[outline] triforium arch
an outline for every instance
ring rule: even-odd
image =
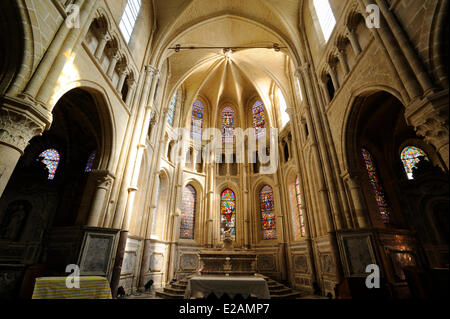
[[[18,200],[26,204],[21,205],[25,211],[20,225],[16,225],[12,235],[7,235],[10,241],[20,246],[27,242],[33,242],[34,249],[46,249],[50,251],[44,261],[48,266],[48,271],[58,271],[62,261],[53,250],[53,244],[44,241],[42,236],[44,232],[51,236],[74,226],[81,227],[86,225],[101,226],[107,214],[111,187],[114,181],[114,175],[107,169],[110,160],[112,135],[111,126],[104,117],[108,114],[106,103],[102,95],[83,88],[71,89],[61,97],[53,109],[53,124],[43,134],[32,139],[16,167],[0,201],[2,210]],[[25,263],[38,262],[39,254],[35,254],[32,259],[28,259]],[[26,234],[30,227],[34,229],[34,235]],[[28,186],[23,188],[23,178],[28,180]]]
[[[354,99],[346,125],[344,156],[344,166],[348,167],[345,177],[351,196],[354,217],[362,229],[370,227],[377,229],[375,233],[381,234],[387,231],[392,232],[401,239],[408,258],[421,265],[437,264],[440,257],[436,257],[437,242],[428,235],[435,230],[436,219],[442,218],[444,225],[446,221],[439,212],[437,218],[433,218],[433,207],[440,211],[449,203],[442,200],[442,194],[449,185],[440,178],[447,172],[445,166],[435,148],[416,133],[413,127],[408,125],[404,116],[405,108],[402,102],[387,90],[373,89],[364,92]],[[406,174],[401,152],[407,145],[423,150],[424,157],[412,163],[413,168],[410,175]],[[382,266],[386,272],[386,281],[405,275],[383,261]],[[378,256],[382,261],[393,256],[395,248],[388,248],[382,240],[376,244],[386,247]],[[424,192],[419,190],[433,183],[440,185],[443,189]],[[417,246],[420,242],[427,243],[425,253]],[[433,206],[433,202],[439,202],[438,206]]]
[[[99,121],[99,126],[95,128],[98,132],[98,140],[99,148],[97,154],[99,154],[98,169],[107,170],[113,170],[116,159],[114,155],[116,152],[116,145],[117,133],[116,122],[110,100],[105,90],[100,86],[94,82],[89,80],[78,80],[75,82],[69,83],[59,91],[55,92],[55,96],[63,96],[71,91],[80,90],[87,92],[92,98],[95,103],[94,107],[91,111],[97,114]],[[55,100],[55,104],[51,105],[52,109],[59,103]]]

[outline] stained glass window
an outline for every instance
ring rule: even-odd
[[[401,155],[401,159],[403,163],[404,168],[406,172],[408,179],[413,179],[413,176],[412,169],[419,163],[420,159],[419,157],[424,157],[424,159],[429,160],[426,153],[421,149],[414,146],[407,146],[402,150]]]
[[[174,120],[175,110],[177,99],[177,92],[176,92],[173,97],[170,103],[168,111],[168,116],[167,120],[170,125],[173,125]]]
[[[276,223],[275,218],[276,220],[274,209],[273,191],[270,186],[266,185],[261,190],[259,194],[260,196],[261,224],[262,222],[263,239],[273,239],[277,238],[276,233]]]
[[[382,219],[384,223],[390,223],[390,210],[385,198],[384,191],[382,186],[377,175],[377,171],[372,157],[370,153],[366,149],[362,149],[362,153],[365,164],[368,174],[370,184],[374,193],[378,208]]]
[[[191,136],[193,139],[200,140],[202,139],[202,128],[204,113],[204,109],[203,104],[199,101],[195,101],[193,105],[192,111],[191,126]]]
[[[231,233],[232,240],[236,240],[236,227],[235,223],[236,219],[236,197],[234,193],[231,189],[225,189],[221,195],[221,205],[220,203],[221,211],[221,240],[225,239],[224,238],[224,227],[227,223],[231,228]]]
[[[292,184],[289,188],[289,195],[291,200],[292,214],[292,228],[294,235],[294,240],[299,240],[300,238],[305,236],[305,223],[303,215],[303,210],[302,199],[300,193],[300,182],[297,175],[297,177],[295,180],[295,184]]]
[[[222,135],[223,143],[233,143],[234,141],[234,125],[235,127],[234,118],[234,110],[230,107],[225,107],[222,111]]]
[[[93,167],[94,162],[96,157],[96,151],[93,151],[88,158],[87,164],[86,165],[85,172],[91,172]]]
[[[57,150],[53,149],[48,149],[44,151],[38,156],[44,158],[40,161],[46,165],[48,172],[48,179],[50,180],[54,179],[55,173],[59,163],[60,159],[60,155]]]
[[[180,218],[181,219],[180,224],[180,239],[194,239],[195,212],[196,206],[196,191],[194,187],[190,185],[187,185],[184,190],[183,193]]]
[[[265,135],[265,122],[264,107],[263,102],[259,100],[254,103],[254,104],[252,108],[253,120],[253,126],[255,130],[255,134],[256,138],[264,137]]]

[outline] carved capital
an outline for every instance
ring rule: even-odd
[[[109,32],[105,29],[106,30],[101,30],[100,32],[100,36],[101,40],[105,41],[106,42],[110,41],[112,39],[110,35],[106,32]]]
[[[339,60],[343,60],[345,57],[345,53],[343,49],[339,49],[339,47],[336,51],[336,54]]]
[[[345,171],[341,176],[346,183],[348,184],[351,189],[356,188],[360,188],[361,178],[361,171],[359,170],[351,170],[349,171]]]
[[[94,169],[91,174],[94,175],[96,186],[98,188],[108,190],[112,184],[113,180],[114,180],[114,176],[109,173],[109,171],[105,170],[98,170]]]
[[[286,108],[286,111],[291,118],[294,118],[295,116],[295,109],[291,107],[287,107],[289,108]]]
[[[110,58],[118,61],[120,59],[120,55],[117,48],[115,47],[111,47],[106,50],[107,53]]]
[[[344,34],[348,39],[356,37],[355,32],[355,28],[356,26],[352,24],[347,24],[345,28]]]
[[[18,150],[22,154],[31,139],[35,136],[41,135],[45,127],[44,123],[36,121],[26,114],[21,112],[10,109],[4,106],[0,111],[0,143],[5,144]]]
[[[159,76],[159,70],[156,68],[150,65],[149,64],[146,68],[146,71],[150,74],[156,77]]]
[[[119,64],[118,70],[120,75],[124,75],[125,76],[129,74],[129,70],[127,68],[127,64],[123,62]]]
[[[307,77],[309,74],[310,69],[310,65],[309,63],[306,63],[302,64],[299,68],[300,72],[304,74],[303,75]]]
[[[443,147],[449,143],[449,126],[448,119],[449,115],[448,106],[448,91],[446,92],[442,92],[425,98],[421,100],[417,100],[408,105],[405,112],[405,117],[408,124],[414,127],[417,134],[424,137],[425,141],[434,145],[438,151]]]
[[[127,81],[127,85],[128,85],[130,89],[134,89],[136,86],[136,81],[135,79],[131,77],[131,79],[130,77]]]
[[[157,124],[158,120],[157,119],[158,115],[157,117],[157,112],[154,110],[153,110],[151,115],[150,124],[151,126],[155,126],[153,125]]]

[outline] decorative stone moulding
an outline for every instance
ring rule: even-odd
[[[16,103],[10,103],[3,101],[0,111],[0,143],[8,145],[16,149],[23,154],[23,153],[29,142],[33,137],[41,135],[47,125],[46,121],[41,120],[31,114],[27,109],[29,105],[21,105],[17,107]]]

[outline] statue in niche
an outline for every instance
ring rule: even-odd
[[[0,238],[13,241],[17,241],[19,238],[26,219],[31,209],[31,205],[27,201],[21,200],[10,203],[4,213],[0,230]]]
[[[222,224],[224,237],[222,250],[232,250],[233,248],[231,232],[233,228],[231,222],[224,220]]]

